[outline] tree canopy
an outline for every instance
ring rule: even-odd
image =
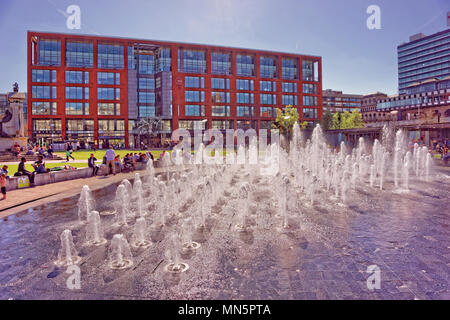
[[[331,121],[331,125],[330,129],[346,129],[359,128],[363,128],[364,126],[361,113],[359,111],[355,110],[350,113],[350,112],[346,111],[342,113],[334,113],[332,116]]]

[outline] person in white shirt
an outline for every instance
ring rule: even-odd
[[[109,173],[110,167],[111,165],[113,173],[115,176],[115,165],[114,160],[116,155],[115,152],[111,146],[106,152],[105,154],[106,160],[106,164],[107,170],[106,175],[110,174]]]

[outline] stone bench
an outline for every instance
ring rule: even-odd
[[[68,170],[54,171],[46,173],[36,174],[34,180],[35,186],[64,181],[82,178],[86,178],[92,176],[92,170],[89,168],[81,168],[74,170]],[[19,188],[19,181],[24,178],[27,179],[29,178],[25,175],[21,176],[13,176],[7,179],[7,190],[14,190]]]
[[[107,169],[106,165],[102,165],[104,164],[100,165],[99,164],[99,169],[97,175],[102,176],[100,175],[104,175],[108,172]],[[141,162],[137,162],[136,165],[135,170],[143,170],[146,168],[146,164]],[[122,172],[122,171],[116,164],[116,168],[115,172],[118,173]],[[91,172],[92,174],[92,170],[91,168]]]
[[[92,177],[92,169],[88,167],[73,170],[69,170],[53,171],[47,173],[37,174],[36,173],[34,181],[36,186],[65,181],[76,179]],[[19,188],[19,180],[23,178],[28,179],[26,175],[22,176],[12,176],[7,179],[6,186],[7,190],[14,190]],[[135,170],[143,170],[147,167],[145,163],[137,162]],[[105,165],[101,165],[97,175],[104,175],[106,167]],[[122,172],[116,167],[116,173]]]

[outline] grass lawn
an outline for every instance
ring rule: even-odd
[[[77,160],[87,160],[90,156],[91,153],[94,153],[94,155],[97,159],[101,161],[103,158],[106,152],[106,150],[98,150],[94,152],[91,150],[82,150],[80,151],[73,151],[72,156]],[[116,155],[119,154],[121,158],[122,159],[126,154],[131,152],[139,154],[139,152],[147,152],[147,150],[115,150]],[[159,156],[162,152],[162,150],[152,150],[151,152],[156,160]],[[66,157],[65,152],[55,152],[55,154],[65,159]]]
[[[45,167],[48,168],[61,167],[68,164],[69,165],[73,167],[81,168],[88,167],[87,162],[85,163],[74,163],[68,162],[70,163],[65,162],[62,162],[58,163],[45,163]],[[8,167],[9,176],[13,176],[17,171],[18,167],[18,164],[12,164],[4,163],[9,166]],[[26,163],[26,170],[33,172],[35,170],[34,169],[31,165],[32,161]]]

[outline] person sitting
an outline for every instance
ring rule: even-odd
[[[40,147],[39,151],[39,155],[40,155],[45,158],[46,154],[45,156],[45,151],[43,147]]]
[[[131,170],[132,172],[133,168],[133,167],[131,159],[129,154],[126,154],[124,158],[123,159],[123,169],[127,171]]]
[[[38,160],[32,165],[35,170],[35,174],[37,174],[46,173],[47,171],[45,167],[45,164],[43,160],[43,158],[40,154],[40,156],[38,156]]]
[[[4,173],[7,180],[9,178],[8,173],[8,167],[9,166],[5,165],[0,169],[0,174]]]
[[[14,156],[18,158],[20,153],[20,146],[17,144],[15,144],[11,149],[12,151]]]
[[[120,155],[116,155],[114,159],[114,166],[118,168],[118,171],[121,172],[123,167],[120,159]]]
[[[88,165],[93,171],[93,176],[96,176],[99,169],[99,166],[95,165],[95,161],[97,161],[97,159],[95,158],[93,153],[91,153],[89,158],[88,159]]]
[[[53,154],[54,152],[51,145],[47,148],[48,159],[49,158],[53,158]]]
[[[30,184],[34,185],[34,173],[31,172],[26,170],[25,166],[26,158],[22,157],[20,162],[18,166],[18,170],[15,176],[27,175],[30,181]]]
[[[34,155],[34,152],[32,147],[29,147],[27,152],[26,155]]]

